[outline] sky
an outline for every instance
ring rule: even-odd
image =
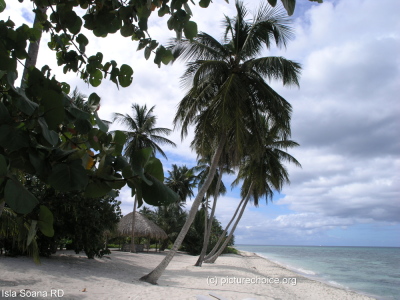
[[[295,37],[285,49],[273,48],[264,52],[264,56],[282,56],[302,64],[300,87],[285,88],[278,82],[269,82],[271,86],[293,105],[292,128],[292,139],[301,146],[288,152],[302,164],[302,168],[288,165],[291,184],[284,187],[281,194],[276,193],[271,203],[260,202],[260,207],[248,206],[235,233],[235,244],[281,245],[372,246],[400,246],[400,103],[400,19],[398,15],[400,2],[393,0],[344,0],[326,1],[322,4],[299,0],[292,21]],[[87,53],[92,55],[99,51],[104,54],[104,62],[113,59],[120,64],[130,64],[135,71],[132,86],[119,89],[106,79],[98,88],[89,87],[74,74],[63,74],[57,67],[54,53],[47,48],[48,36],[43,36],[37,67],[48,64],[58,80],[67,82],[87,95],[95,91],[101,98],[100,116],[110,121],[114,112],[130,113],[132,103],[156,107],[154,113],[158,117],[157,126],[173,129],[172,121],[177,105],[184,95],[179,79],[185,69],[184,61],[159,68],[153,63],[153,57],[146,62],[143,51],[136,51],[138,44],[117,34],[97,39],[88,31],[89,42]],[[192,8],[199,29],[220,39],[223,32],[221,22],[224,15],[235,16],[233,0],[229,4],[222,0],[215,0],[208,9]],[[168,137],[177,144],[177,148],[163,147],[169,159],[163,161],[166,176],[172,164],[196,166],[196,154],[190,150],[191,133],[181,142],[179,127]],[[223,178],[229,192],[218,200],[216,216],[223,226],[228,223],[240,200],[239,189],[229,189],[234,176]],[[2,20],[10,17],[17,24],[31,24],[33,17],[31,1],[21,3],[8,0],[6,10],[1,14]],[[164,44],[175,35],[166,28],[167,19],[154,16],[151,20],[149,30],[150,36]],[[125,188],[120,193],[121,209],[125,215],[132,210],[133,202],[129,189]],[[244,1],[250,12],[254,12],[263,0]],[[110,129],[122,129],[121,125],[113,125]],[[187,209],[192,205],[189,199]]]

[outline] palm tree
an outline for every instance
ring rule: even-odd
[[[168,170],[169,176],[165,180],[165,185],[179,195],[180,202],[186,202],[187,197],[191,198],[194,194],[193,193],[193,189],[196,185],[196,177],[194,174],[193,169],[190,169],[185,166],[178,166],[174,164],[172,166],[172,170]]]
[[[156,128],[156,117],[153,113],[155,106],[152,107],[148,110],[146,105],[142,106],[138,104],[132,104],[133,115],[116,113],[114,115],[113,121],[116,121],[128,127],[128,131],[124,131],[127,137],[125,150],[124,154],[131,163],[134,159],[136,154],[135,152],[141,149],[148,148],[152,148],[152,154],[154,157],[158,151],[163,157],[167,158],[166,154],[163,151],[158,144],[167,144],[176,147],[176,144],[163,136],[171,134],[171,130],[167,128]],[[131,252],[135,252],[134,239],[134,234],[135,214],[137,206],[137,197],[135,197],[133,209],[133,214],[131,242]]]
[[[252,153],[245,158],[236,179],[232,185],[236,185],[243,179],[243,184],[241,190],[242,199],[236,212],[230,223],[232,222],[241,205],[240,212],[229,235],[216,253],[208,256],[205,262],[213,263],[223,251],[231,239],[238,224],[250,199],[252,199],[255,206],[259,206],[259,198],[265,195],[266,203],[273,198],[273,189],[279,192],[285,183],[290,183],[288,172],[282,163],[285,161],[292,163],[301,168],[300,163],[292,156],[283,150],[299,146],[296,142],[287,139],[288,134],[286,130],[282,131],[276,124],[270,124],[269,119],[262,116],[260,118],[262,125],[265,129],[266,136],[264,138],[265,147],[258,149],[253,148]]]
[[[275,42],[278,47],[285,46],[292,35],[292,31],[288,25],[289,19],[284,13],[265,5],[260,7],[252,22],[246,21],[247,11],[241,2],[236,3],[237,16],[232,19],[226,16],[224,21],[225,29],[224,41],[219,42],[211,36],[205,33],[200,33],[192,42],[185,40],[174,42],[171,47],[175,56],[188,60],[186,71],[182,77],[183,86],[189,88],[185,96],[179,104],[174,122],[176,126],[182,126],[181,133],[182,138],[187,135],[189,126],[195,125],[195,137],[198,155],[210,154],[210,148],[214,150],[211,163],[209,175],[200,189],[194,201],[185,224],[176,240],[172,249],[160,264],[149,274],[141,278],[141,280],[155,284],[176,253],[192,223],[202,199],[212,181],[222,153],[229,154],[232,161],[238,161],[243,155],[248,137],[258,126],[253,117],[258,112],[268,114],[278,124],[286,128],[290,128],[290,118],[291,108],[290,104],[267,84],[264,79],[281,79],[284,85],[298,85],[298,78],[300,71],[299,64],[280,57],[269,57],[255,58],[266,48],[270,48],[271,42]]]
[[[153,156],[155,156],[157,152],[167,159],[166,155],[160,147],[159,144],[164,144],[176,147],[176,144],[170,140],[164,137],[170,135],[171,130],[167,128],[155,128],[157,117],[153,114],[154,106],[149,109],[148,110],[146,105],[142,106],[133,103],[131,107],[133,111],[133,115],[116,113],[115,112],[113,120],[125,125],[128,129],[125,133],[127,137],[125,152],[125,156],[131,161],[134,156],[136,151],[140,149],[151,148]]]
[[[199,257],[195,265],[196,266],[201,266],[208,247],[209,242],[211,234],[211,231],[215,213],[218,197],[226,193],[226,188],[222,181],[222,177],[223,173],[233,174],[233,171],[227,166],[224,168],[220,166],[215,173],[214,178],[211,184],[206,193],[206,199],[207,203],[205,207],[205,228],[203,246]],[[199,185],[201,186],[204,182],[208,175],[210,168],[211,161],[211,157],[207,156],[202,158],[198,160],[198,165],[194,169],[200,171],[198,175],[199,179]],[[214,199],[212,207],[209,218],[208,217],[208,201],[212,195]]]

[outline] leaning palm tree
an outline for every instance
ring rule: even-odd
[[[292,31],[288,25],[289,19],[283,12],[265,5],[261,6],[251,22],[246,19],[248,14],[242,2],[236,2],[237,17],[233,18],[225,17],[224,24],[226,30],[223,41],[219,42],[211,36],[205,33],[201,33],[191,42],[187,40],[176,41],[171,45],[174,55],[183,59],[189,60],[186,71],[182,77],[183,86],[188,88],[186,95],[179,104],[174,122],[176,126],[182,126],[181,133],[182,139],[188,132],[189,126],[195,125],[195,137],[204,148],[199,147],[195,150],[201,155],[208,154],[210,149],[214,149],[210,169],[209,175],[200,189],[193,203],[186,222],[176,240],[172,249],[160,264],[149,274],[141,278],[141,280],[155,284],[176,253],[192,223],[202,199],[212,181],[222,153],[228,153],[232,156],[232,160],[239,160],[243,155],[248,138],[248,134],[257,129],[257,124],[251,116],[255,115],[257,111],[270,115],[273,120],[289,129],[291,108],[290,104],[278,94],[266,83],[265,79],[277,79],[282,80],[284,85],[298,85],[298,78],[300,71],[299,64],[280,57],[268,57],[256,58],[265,48],[269,48],[274,41],[278,47],[286,46],[287,41],[292,37]]]
[[[218,197],[226,193],[226,188],[222,180],[223,173],[229,174],[233,174],[233,170],[232,170],[226,165],[224,166],[220,166],[215,173],[214,178],[207,191],[205,196],[207,203],[205,206],[205,216],[204,237],[203,246],[199,257],[194,266],[201,266],[208,247],[209,242],[211,234],[211,231],[215,213]],[[204,182],[208,175],[210,169],[211,159],[209,155],[198,160],[198,165],[193,169],[200,171],[198,175],[199,179],[199,185],[201,186]],[[211,196],[213,196],[213,203],[211,211],[208,217],[208,201]]]
[[[114,115],[113,121],[116,121],[128,127],[128,131],[124,131],[127,137],[124,155],[126,156],[131,163],[134,159],[137,151],[141,149],[148,148],[152,148],[152,154],[154,157],[158,151],[163,157],[167,158],[166,154],[163,151],[158,144],[166,144],[176,147],[175,143],[163,136],[171,134],[171,130],[167,128],[159,128],[155,127],[157,118],[153,113],[155,106],[152,107],[148,110],[146,105],[142,106],[138,104],[132,104],[133,115],[116,113]],[[134,238],[134,234],[135,214],[137,206],[137,199],[135,196],[132,218],[133,216],[132,224],[131,247],[131,251],[135,253]]]
[[[228,236],[217,252],[214,248],[204,262],[212,263],[216,260],[226,247],[231,239],[249,201],[252,200],[255,206],[259,206],[259,198],[265,196],[266,202],[273,199],[273,190],[280,192],[285,183],[290,183],[289,176],[283,162],[287,162],[292,163],[301,168],[300,163],[292,156],[284,150],[299,146],[296,142],[287,139],[288,133],[284,129],[283,133],[279,126],[271,125],[266,117],[260,116],[261,124],[265,129],[266,136],[264,138],[265,147],[258,149],[253,148],[252,151],[244,160],[237,177],[233,184],[236,185],[243,180],[241,191],[242,200],[239,205],[233,218],[230,223],[231,224],[235,217],[240,206],[240,212]],[[225,229],[223,237],[225,237],[226,231]],[[219,244],[214,247],[218,248]]]

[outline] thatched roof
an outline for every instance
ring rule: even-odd
[[[135,214],[135,228],[134,226],[135,234],[134,232],[135,237],[148,237],[157,239],[161,239],[163,240],[167,238],[167,235],[163,229],[162,229],[153,222],[144,216],[137,212]],[[132,228],[132,219],[133,213],[129,213],[121,219],[118,225],[118,231],[123,235],[130,235]]]

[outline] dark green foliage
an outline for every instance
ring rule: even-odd
[[[100,257],[106,253],[104,233],[107,230],[113,230],[120,218],[121,214],[119,206],[120,202],[111,197],[93,198],[89,198],[83,197],[82,193],[76,192],[56,192],[54,189],[46,187],[34,178],[30,178],[27,182],[27,187],[39,200],[42,205],[46,205],[52,212],[54,221],[53,225],[54,233],[53,237],[48,237],[39,232],[36,239],[41,255],[47,256],[54,252],[56,248],[63,244],[64,239],[71,240],[71,249],[78,253],[83,250],[89,258]]]
[[[189,254],[196,255],[200,254],[203,246],[204,234],[204,229],[205,211],[202,207],[198,212],[182,244],[182,250],[188,252]],[[210,240],[207,251],[208,253],[214,247],[219,237],[222,233],[223,229],[220,223],[216,218],[214,218],[211,231]],[[233,240],[228,244],[229,245],[233,245]]]

